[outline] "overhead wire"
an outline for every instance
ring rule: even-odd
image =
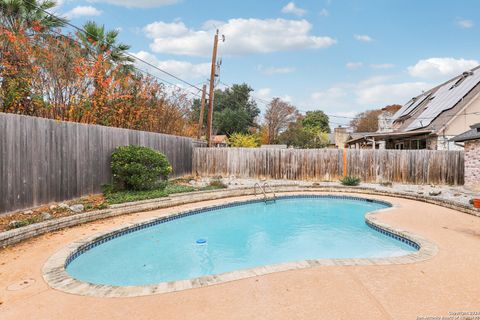
[[[156,79],[162,83],[167,84],[180,90],[188,94],[198,97],[200,97],[199,93],[189,91],[179,86],[174,83],[167,80],[158,76],[138,67],[133,64],[128,66],[132,67],[135,70],[139,72],[143,73],[151,77]],[[83,46],[83,44],[79,41],[62,33],[55,30],[51,30],[49,31],[53,33],[77,44],[78,45]],[[83,47],[86,48],[84,49],[91,50],[91,49],[87,47]]]
[[[199,92],[203,90],[195,84],[193,84],[151,63],[128,52],[124,52],[125,55],[150,67],[175,79],[188,86],[197,90],[198,91],[194,93],[183,88],[171,82],[150,73],[133,65],[131,66],[139,71],[147,74],[157,79],[162,82],[166,83],[195,96],[200,97]],[[54,14],[40,7],[36,3],[27,0],[31,5],[35,7],[39,10],[52,17],[57,19],[61,19]],[[65,21],[65,25],[68,25],[76,30],[85,34],[88,36],[94,36],[81,27],[79,27],[68,21]],[[358,118],[358,116],[353,117],[330,114],[326,114],[327,116],[335,118],[352,120]],[[252,99],[263,104],[268,105],[270,102],[261,98],[253,96]],[[445,117],[453,117],[456,115],[440,115],[434,118]],[[479,114],[478,112],[472,112],[470,113],[462,113],[462,115]],[[416,119],[432,119],[432,117],[416,117]],[[231,86],[221,81],[219,83],[224,84],[227,88],[231,88]],[[75,41],[75,40],[60,33],[63,36]],[[385,118],[390,120],[394,120],[396,118]],[[118,49],[117,45],[111,47]],[[206,96],[210,95],[206,92]]]
[[[129,57],[133,59],[141,62],[156,70],[165,74],[179,81],[184,84],[197,90],[197,92],[201,91],[202,89],[191,83],[153,64],[128,52],[123,53]],[[91,37],[95,37],[84,29],[75,25],[69,21],[65,21],[65,25],[67,25],[84,34]],[[60,19],[58,16],[40,7],[36,3],[27,0],[30,4],[39,10],[48,15],[56,19]],[[182,90],[186,90],[179,86],[167,81],[163,79],[163,81],[168,83]],[[118,49],[120,48],[117,46],[112,46],[113,48]],[[105,41],[102,42],[105,43]]]

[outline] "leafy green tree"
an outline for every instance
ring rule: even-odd
[[[329,137],[328,133],[322,131],[317,128],[307,128],[303,128],[304,135],[305,134],[308,138],[303,147],[308,148],[324,148],[328,146],[329,142]]]
[[[296,122],[290,123],[287,130],[286,130],[279,135],[279,142],[286,145],[297,148],[323,148],[328,146],[329,140],[328,132],[324,132],[322,126],[314,124],[317,122],[311,120],[316,118],[312,116],[306,123],[305,121],[306,115],[305,117],[299,116]]]
[[[253,148],[258,147],[260,144],[260,140],[259,136],[253,134],[233,133],[228,139],[228,144],[230,147],[234,147]]]
[[[308,128],[315,128],[322,132],[330,133],[329,121],[329,117],[322,111],[308,111],[302,121],[302,123],[303,127]]]
[[[220,112],[215,112],[214,121],[213,120],[214,127],[220,134],[224,134],[229,136],[236,132],[241,132],[243,133],[248,132],[248,128],[250,127],[250,121],[249,114],[243,109],[233,109],[227,108]]]
[[[234,84],[232,87],[221,90],[216,90],[214,97],[214,106],[213,123],[214,131],[218,134],[224,134],[229,135],[236,132],[248,133],[251,127],[257,127],[256,118],[260,114],[260,110],[251,96],[252,88],[246,84]],[[191,118],[192,122],[198,122],[201,104],[199,99],[195,99],[192,108],[192,114]],[[207,115],[207,110],[204,111],[204,123],[206,123]]]

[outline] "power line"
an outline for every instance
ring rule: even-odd
[[[188,92],[199,97],[201,96],[198,94],[202,89],[191,83],[167,71],[162,69],[147,61],[127,52],[124,53],[124,54],[153,68],[183,83],[197,90],[197,93]],[[61,20],[57,16],[40,7],[36,3],[27,0],[31,5],[48,15],[56,19]],[[65,20],[65,24],[85,34],[90,36],[94,36],[85,30]],[[426,119],[424,120],[436,119],[442,117],[453,117],[456,115],[439,115],[436,117],[417,117],[414,119]],[[351,117],[334,115],[330,114],[326,114],[327,116],[337,118],[349,119],[351,120],[359,118],[357,117]],[[168,83],[182,90],[187,90],[163,79],[155,76],[151,74],[149,75],[159,79],[163,82]],[[265,100],[261,99],[257,97],[253,97],[253,100],[258,101],[264,104],[270,104]],[[472,113],[464,113],[461,115],[479,114],[477,111]],[[149,73],[145,71],[137,68],[137,70],[147,73]],[[398,118],[387,118],[385,119],[394,120]],[[222,82],[220,82],[230,88],[232,87]],[[111,46],[114,48],[119,49],[117,46]]]
[[[186,94],[190,94],[196,96],[196,97],[200,97],[201,96],[197,93],[189,91],[167,80],[156,75],[152,74],[147,71],[140,68],[132,64],[133,65],[128,65],[130,66],[135,70],[145,74],[158,80],[162,82],[172,86],[186,93]],[[66,39],[75,43],[80,46],[84,45],[79,41],[75,39],[54,30],[49,30],[53,33]],[[91,49],[85,46],[85,49],[89,50],[93,50]]]
[[[149,66],[187,85],[198,90],[199,93],[202,89],[187,81],[182,79],[179,77],[169,72],[158,67],[147,61],[127,52],[124,53],[124,54]],[[40,7],[35,3],[27,0],[32,6],[54,18],[60,20],[60,18],[44,9]],[[95,37],[94,36],[82,28],[75,25],[65,20],[65,24],[89,36]],[[119,49],[117,46],[112,46],[112,48]],[[105,41],[102,42],[105,44]]]
[[[435,117],[415,117],[415,119],[424,120],[434,120],[434,119],[446,117],[447,118],[452,118],[456,116],[456,114],[450,115],[441,115],[441,114]],[[360,117],[356,116],[352,117],[346,116],[336,115],[324,113],[330,118],[337,118],[351,120],[357,119]],[[270,102],[260,98],[252,96],[253,100],[260,102],[266,105],[270,104]],[[457,116],[470,115],[480,115],[480,112],[468,112],[466,113],[462,113]],[[232,86],[227,84],[223,82],[220,82],[228,88],[232,89]],[[387,117],[384,119],[391,120],[395,120],[399,118]],[[339,124],[341,123],[330,121],[331,120],[328,121],[334,124]]]

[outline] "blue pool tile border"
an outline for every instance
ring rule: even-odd
[[[416,234],[387,225],[378,220],[377,214],[393,206],[389,202],[373,199],[348,195],[324,194],[300,193],[306,191],[302,190],[292,196],[283,194],[278,199],[299,198],[316,198],[349,199],[384,204],[385,208],[370,212],[365,215],[365,221],[368,226],[388,236],[392,236],[411,244],[417,244],[420,249],[407,255],[395,257],[349,259],[317,259],[283,263],[233,271],[221,274],[211,275],[185,280],[165,282],[151,285],[133,286],[123,286],[101,285],[81,281],[71,277],[65,269],[67,259],[71,261],[76,257],[94,247],[117,237],[168,221],[191,215],[214,210],[220,208],[226,208],[247,203],[262,202],[263,199],[254,198],[251,200],[239,199],[231,201],[227,204],[216,205],[178,212],[173,212],[168,215],[125,225],[109,232],[96,234],[84,239],[73,242],[59,250],[47,260],[42,269],[44,279],[49,286],[57,290],[71,294],[103,298],[118,298],[148,296],[204,287],[278,272],[310,268],[322,266],[327,267],[399,265],[418,263],[433,258],[438,252],[438,247],[432,242]],[[222,197],[214,200],[224,199],[229,197]],[[168,211],[162,214],[168,214]]]
[[[202,213],[254,203],[266,202],[264,199],[251,199],[242,201],[225,204],[211,206],[198,209],[193,209],[166,217],[158,218],[148,222],[143,223],[111,232],[79,247],[76,251],[69,255],[64,264],[65,270],[69,264],[81,255],[90,250],[100,245],[119,237],[167,222]],[[287,195],[275,197],[278,200],[293,199],[297,198],[308,199],[336,199],[353,200],[384,205],[387,209],[393,206],[388,202],[380,200],[353,196],[339,195],[321,195],[307,194],[305,195]],[[402,242],[418,250],[420,249],[420,245],[417,243],[407,238],[385,229],[381,228],[367,220],[364,222],[371,228],[385,235]]]

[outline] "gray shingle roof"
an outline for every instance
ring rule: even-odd
[[[471,140],[475,140],[480,139],[480,123],[478,123],[476,124],[471,126],[472,129],[465,132],[452,138],[451,140],[457,142],[462,142]]]

